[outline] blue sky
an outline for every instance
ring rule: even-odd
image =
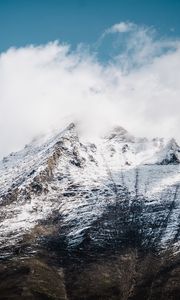
[[[154,26],[157,30],[160,36],[165,36],[176,37],[180,36],[180,1],[178,0],[98,0],[0,0],[0,52],[4,51],[12,46],[20,47],[25,45],[46,43],[49,41],[58,40],[69,43],[74,47],[81,42],[91,44],[95,42],[103,32],[107,28],[116,23],[127,21],[135,23],[139,25]]]

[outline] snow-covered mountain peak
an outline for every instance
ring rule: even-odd
[[[171,151],[180,152],[180,147],[174,138],[171,138],[167,143],[166,148],[167,146],[167,150]]]
[[[162,151],[161,152],[159,156],[160,163],[163,164],[179,164],[180,162],[180,148],[175,139],[173,138],[169,140]]]
[[[134,138],[127,130],[120,126],[117,126],[113,127],[105,137],[106,139],[110,141],[113,140],[111,141],[122,142],[134,142]]]
[[[164,193],[167,201],[172,202],[174,188],[180,183],[179,147],[173,138],[166,143],[161,139],[149,140],[145,138],[135,138],[121,127],[115,127],[104,137],[99,139],[97,143],[90,141],[82,141],[76,125],[72,123],[61,132],[45,136],[35,140],[21,151],[11,154],[0,163],[0,188],[1,222],[0,230],[2,247],[15,240],[23,238],[24,234],[40,222],[52,216],[56,212],[61,215],[62,228],[66,228],[66,238],[69,246],[76,245],[82,241],[85,232],[91,228],[93,223],[103,215],[110,206],[117,202],[125,205],[128,210],[136,203],[142,207],[142,217],[145,222],[151,222],[148,213],[155,220],[160,217],[152,207],[166,207],[162,212],[163,216],[169,208],[164,204]],[[172,210],[168,228],[163,229],[162,237],[157,242],[163,245],[173,239],[169,236],[172,226],[176,235],[179,224],[176,218],[177,211]],[[176,206],[179,212],[179,195],[177,190],[175,198]],[[129,223],[131,219],[131,212],[128,217]],[[94,240],[99,239],[95,233]]]
[[[153,154],[152,156],[147,159],[146,163],[159,164],[165,165],[172,164],[179,164],[180,162],[180,148],[179,146],[174,138],[173,138],[166,141],[163,139],[158,139],[158,141],[153,139],[153,146],[154,146],[156,150]]]

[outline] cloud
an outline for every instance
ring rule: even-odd
[[[117,63],[121,64],[121,69],[127,70],[136,68],[152,62],[154,58],[160,57],[166,53],[174,51],[179,47],[180,40],[171,39],[159,37],[157,31],[152,27],[142,26],[129,22],[123,22],[116,24],[105,30],[100,39],[100,43],[103,44],[103,40],[105,40],[110,36],[112,37],[114,34],[114,38],[111,42],[115,49],[112,59]],[[124,33],[123,37],[121,33]]]
[[[134,29],[137,26],[133,23],[129,22],[122,22],[115,24],[104,32],[107,34],[110,33],[123,33],[128,32]]]
[[[55,128],[59,130],[69,122],[78,120],[82,131],[86,135],[95,136],[101,134],[110,127],[118,124],[125,127],[132,133],[136,135],[151,137],[155,136],[176,137],[180,142],[180,135],[179,131],[180,123],[179,113],[180,109],[180,40],[159,39],[153,29],[132,25],[133,29],[127,35],[123,49],[119,48],[119,43],[117,43],[117,52],[107,61],[99,60],[96,53],[87,47],[78,46],[76,51],[72,51],[70,45],[54,42],[39,46],[29,46],[22,48],[12,48],[0,55],[0,157],[21,148],[35,136]],[[104,36],[102,42],[106,37]]]

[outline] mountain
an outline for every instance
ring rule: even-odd
[[[80,136],[76,127],[72,122],[65,130],[57,134],[40,137],[34,140],[22,150],[16,153],[12,153],[0,162],[0,250],[0,299],[24,299],[113,300],[119,299],[128,300],[180,299],[180,245],[179,241],[180,229],[180,148],[174,139],[168,140],[161,138],[148,139],[134,137],[121,127],[112,128],[106,135],[93,142],[84,141]]]

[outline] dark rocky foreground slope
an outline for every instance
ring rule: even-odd
[[[93,143],[82,142],[79,138],[75,127],[72,123],[67,129],[57,135],[35,140],[21,151],[4,158],[0,165],[0,218],[1,222],[0,229],[0,299],[53,299],[86,300],[129,300],[180,299],[180,258],[179,245],[180,223],[180,149],[175,140],[165,141],[161,139],[148,140],[139,138],[135,138],[122,128],[115,128],[105,137]]]

